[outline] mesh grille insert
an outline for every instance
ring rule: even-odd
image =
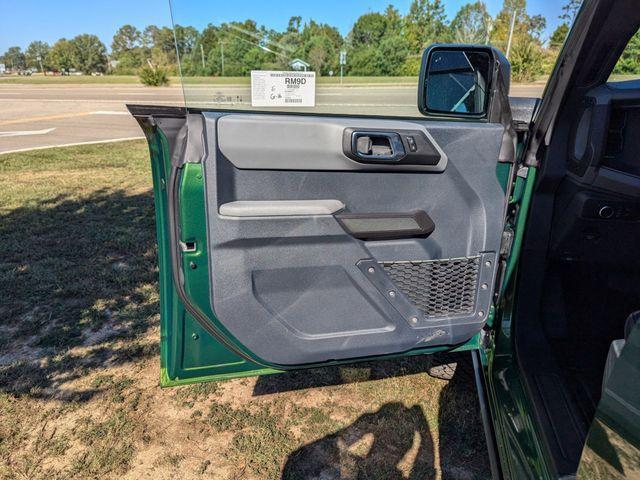
[[[469,314],[474,312],[480,261],[480,256],[441,260],[421,261],[380,262],[385,272],[400,291],[419,309],[427,316],[434,317]]]

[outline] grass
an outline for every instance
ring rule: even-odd
[[[79,84],[140,84],[138,77],[133,75],[114,75],[94,76],[86,75],[54,76],[48,75],[46,76],[37,74],[30,76],[6,75],[0,75],[0,85],[5,84],[58,84],[62,85]]]
[[[4,293],[0,309],[0,479],[166,478],[266,479],[333,478],[489,478],[489,474],[472,378],[461,373],[448,383],[425,374],[434,359],[427,357],[329,368],[167,389],[159,389],[159,337],[158,294],[153,205],[147,149],[143,140],[119,143],[50,149],[0,156],[0,287]]]
[[[61,76],[45,76],[37,74],[32,76],[0,75],[0,84],[41,84],[52,85],[91,84],[99,85],[104,84],[141,84],[137,75],[114,75],[92,76],[85,75]],[[195,76],[193,77],[184,77],[184,84],[199,85],[211,84],[220,85],[250,85],[250,77],[215,77]],[[418,77],[343,77],[343,83],[348,85],[373,83],[386,84],[417,84]],[[340,83],[340,77],[317,77],[317,83],[331,85]],[[170,76],[170,85],[179,86],[181,82],[179,76]]]
[[[45,76],[38,74],[32,76],[0,75],[0,84],[53,85],[108,85],[129,84],[142,85],[137,76],[133,75],[115,75],[91,76],[82,75],[78,76]],[[341,82],[339,77],[335,76],[331,77],[323,76],[316,79],[318,85],[346,85],[381,84],[414,85],[419,81],[417,76],[390,77],[384,76],[345,76]],[[184,84],[191,85],[217,85],[221,86],[230,85],[250,85],[250,77],[215,77],[196,76],[192,77],[184,77]],[[181,82],[179,76],[170,76],[170,86],[179,86]],[[616,80],[626,80],[638,77],[631,75],[617,75]],[[541,76],[535,83],[546,82],[548,76]]]

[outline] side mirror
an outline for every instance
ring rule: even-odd
[[[494,97],[498,93],[504,94],[504,99],[508,95],[510,70],[508,61],[500,52],[488,46],[435,44],[426,49],[423,55],[419,81],[418,108],[423,115],[438,116],[466,117],[476,119],[490,119]]]

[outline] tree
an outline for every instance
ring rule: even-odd
[[[144,62],[151,60],[154,65],[165,66],[175,70],[177,63],[175,43],[173,29],[166,27],[158,27],[154,25],[149,25],[144,30],[142,34],[142,39]]]
[[[73,38],[70,42],[73,46],[74,54],[74,67],[78,70],[86,74],[90,74],[96,72],[104,72],[107,64],[106,48],[96,35],[88,34],[82,34]]]
[[[323,72],[323,68],[327,62],[331,48],[331,45],[326,37],[314,37],[310,43],[310,47],[307,54],[307,58],[314,70],[321,76]]]
[[[387,34],[392,33],[399,34],[403,27],[403,18],[399,11],[392,5],[388,5],[384,13],[386,20],[386,30]]]
[[[47,63],[56,70],[62,72],[68,72],[75,64],[75,49],[73,44],[68,40],[64,38],[60,38],[52,47],[49,52],[47,59]]]
[[[338,63],[339,51],[343,45],[343,39],[340,33],[335,27],[310,20],[309,22],[304,25],[299,38],[300,47],[291,51],[289,54],[307,60],[318,74],[326,74],[338,68]]]
[[[506,52],[511,25],[515,12],[515,21],[510,56],[512,67],[512,78],[517,81],[530,81],[543,72],[543,65],[544,59],[541,35],[546,25],[546,19],[540,15],[530,16],[526,9],[526,0],[505,0],[501,10],[496,18],[495,23],[490,35],[492,44]]]
[[[302,17],[298,16],[292,16],[289,20],[287,30],[288,33],[294,33],[292,32],[298,33],[300,32],[300,28],[302,21]]]
[[[524,40],[514,44],[510,61],[511,67],[511,72],[513,80],[519,82],[531,82],[539,75],[543,73],[543,54],[539,46],[532,40]]]
[[[214,69],[221,72],[222,68],[222,49],[224,49],[224,74],[230,76],[248,75],[251,70],[262,69],[264,65],[273,65],[275,61],[275,55],[271,49],[270,32],[262,27],[258,28],[255,21],[249,19],[242,22],[236,22],[224,23],[220,26],[216,36],[217,40],[217,45],[210,49],[207,56],[207,69]]]
[[[503,51],[506,52],[511,25],[514,14],[515,14],[514,37],[519,36],[524,36],[528,35],[525,16],[526,16],[526,0],[505,0],[502,8],[495,20],[490,39],[492,44]]]
[[[25,56],[26,66],[30,68],[35,68],[39,70],[50,68],[47,62],[47,58],[50,50],[50,47],[48,43],[40,41],[33,41],[28,46],[25,52]]]
[[[572,23],[576,15],[582,4],[582,0],[567,0],[567,2],[562,8],[562,13],[559,17],[560,19],[565,21],[565,23]]]
[[[478,43],[487,44],[489,41],[489,35],[491,28],[491,18],[488,12],[485,4],[481,1],[464,5],[460,8],[451,24],[451,28],[454,41],[458,43],[467,43],[471,44]]]
[[[569,25],[566,23],[561,23],[552,34],[549,41],[549,47],[552,49],[560,49],[564,43],[569,31]]]
[[[175,25],[174,31],[177,50],[181,56],[186,56],[192,53],[197,42],[198,41],[199,33],[193,26],[187,26]]]
[[[512,42],[512,46],[519,42],[527,43],[531,40],[540,47],[542,43],[541,36],[546,26],[546,20],[542,15],[529,16],[526,10],[526,0],[505,0],[502,8],[495,19],[494,26],[490,34],[491,43],[504,51],[506,51],[513,16],[515,11],[515,22]]]
[[[402,74],[402,68],[408,57],[410,52],[410,44],[402,35],[396,34],[383,39],[380,45],[380,50],[383,59],[381,73],[383,75],[390,76],[394,76]]]
[[[350,75],[365,76],[375,76],[380,75],[383,70],[384,59],[380,50],[376,48],[360,48],[362,49],[355,50],[350,54],[349,71]]]
[[[397,75],[409,52],[410,46],[403,34],[404,20],[397,9],[389,5],[383,13],[368,13],[359,17],[355,23],[349,35],[348,40],[351,49],[349,53],[349,73],[355,75]]]
[[[350,35],[351,46],[355,49],[362,47],[374,47],[378,45],[386,33],[388,23],[386,18],[382,13],[368,13],[360,16],[353,25]]]
[[[115,59],[119,59],[121,55],[129,53],[141,47],[142,34],[137,28],[128,24],[119,28],[113,36],[111,47],[112,55]]]
[[[8,49],[2,57],[4,64],[13,70],[18,70],[26,68],[25,58],[24,54],[19,46],[13,46]]]
[[[113,59],[117,61],[117,71],[123,73],[132,73],[141,67],[145,65],[144,50],[142,46],[142,33],[134,26],[128,24],[119,28],[113,36],[111,47],[111,55]]]
[[[392,76],[404,73],[403,68],[410,51],[410,45],[408,41],[400,35],[392,35],[383,39],[377,47],[373,48],[361,48],[353,52],[350,63],[350,73],[353,75],[370,76]]]
[[[414,53],[420,52],[428,45],[435,42],[448,42],[450,38],[446,17],[443,4],[441,0],[413,0],[410,6],[409,11],[405,19],[405,25],[406,37]]]

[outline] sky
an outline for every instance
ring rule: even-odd
[[[52,44],[62,37],[70,38],[82,33],[95,33],[110,49],[111,40],[117,28],[128,23],[141,29],[150,24],[171,26],[171,12],[168,0],[0,0],[0,54],[11,46],[17,45],[24,49],[32,40],[42,40]],[[343,35],[347,34],[355,20],[362,14],[373,11],[383,11],[390,2],[404,14],[408,11],[411,0],[327,0],[317,1],[211,0],[171,0],[175,22],[201,29],[209,23],[217,24],[228,21],[252,18],[269,29],[284,30],[291,16],[298,15],[303,17],[303,21],[311,19],[336,26]],[[558,17],[565,2],[561,0],[528,0],[527,7],[529,14],[543,14],[547,19],[547,29],[544,36],[549,36],[560,22]],[[444,0],[446,15],[452,20],[460,6],[473,0]],[[500,10],[503,0],[484,0],[492,17]]]

